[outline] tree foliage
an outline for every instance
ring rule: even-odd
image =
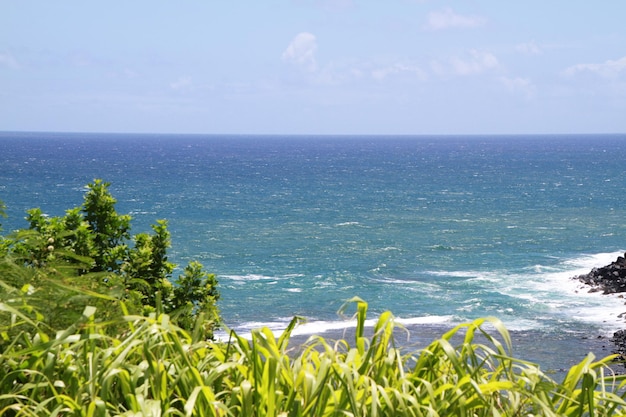
[[[204,271],[203,266],[197,262],[191,262],[175,280],[172,275],[177,266],[168,260],[167,250],[172,246],[166,220],[158,220],[152,227],[153,233],[131,234],[131,215],[116,213],[116,200],[109,191],[110,183],[97,179],[88,185],[82,206],[67,210],[64,216],[50,217],[39,208],[27,210],[28,227],[3,238],[0,247],[2,279],[19,294],[22,288],[29,288],[21,295],[39,299],[35,304],[44,310],[42,316],[55,319],[45,324],[51,329],[63,328],[80,317],[87,300],[111,316],[124,314],[124,310],[133,314],[148,314],[157,310],[171,315],[180,327],[191,329],[199,315],[208,320],[205,326],[210,337],[219,317],[217,302],[219,295],[215,276]]]

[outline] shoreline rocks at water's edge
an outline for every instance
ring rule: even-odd
[[[577,276],[573,278],[591,287],[589,292],[602,292],[606,294],[626,293],[626,252],[623,256],[619,256],[617,260],[606,266],[592,269],[589,273]],[[626,329],[615,332],[611,340],[615,346],[615,353],[619,354],[624,359],[626,359]]]

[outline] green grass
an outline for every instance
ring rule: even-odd
[[[296,318],[278,338],[268,329],[254,330],[249,340],[232,333],[230,340],[219,342],[201,340],[202,330],[187,332],[173,325],[167,315],[125,316],[124,322],[98,322],[98,311],[88,307],[79,321],[54,337],[48,337],[28,315],[4,302],[0,304],[0,315],[11,316],[22,331],[13,337],[0,354],[0,415],[13,416],[418,416],[607,416],[626,414],[623,376],[613,375],[608,367],[611,357],[596,361],[592,354],[570,369],[563,381],[557,382],[541,372],[538,366],[512,357],[510,335],[499,320],[492,318],[481,319],[454,328],[419,351],[404,353],[394,342],[395,321],[391,312],[380,316],[370,336],[365,336],[366,303],[355,298],[349,303],[356,306],[357,325],[354,340],[329,341],[321,337],[313,337],[303,346],[290,346],[290,334],[297,324]],[[120,335],[113,337],[108,330],[112,326],[124,329]]]

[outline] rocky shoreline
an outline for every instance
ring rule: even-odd
[[[593,268],[589,273],[577,276],[573,278],[591,287],[589,292],[602,292],[606,294],[626,293],[626,252],[624,256],[620,256],[612,263],[603,267]],[[615,346],[614,352],[620,355],[622,360],[626,360],[626,329],[615,332],[611,340]],[[625,314],[621,316],[626,316],[626,312]]]

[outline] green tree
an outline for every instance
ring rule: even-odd
[[[89,185],[82,205],[66,211],[65,216],[53,217],[45,215],[39,207],[27,211],[28,228],[16,232],[2,241],[5,261],[37,270],[34,274],[16,274],[17,277],[29,277],[11,283],[11,288],[20,289],[29,284],[38,298],[37,303],[47,312],[46,317],[65,318],[49,324],[51,328],[59,328],[79,315],[88,301],[109,310],[109,316],[122,313],[119,304],[121,300],[131,313],[165,312],[171,315],[179,326],[189,329],[195,327],[197,318],[201,316],[206,322],[207,335],[211,337],[215,324],[219,320],[217,280],[214,275],[206,273],[200,263],[193,261],[175,281],[171,275],[177,266],[168,260],[167,251],[172,246],[166,220],[158,220],[152,227],[153,233],[131,234],[131,216],[118,214],[115,208],[116,201],[109,191],[110,184],[98,179]],[[116,299],[118,306],[111,308]]]
[[[141,294],[143,305],[155,307],[157,293],[164,302],[168,303],[171,299],[172,294],[171,275],[175,265],[167,261],[167,250],[171,245],[170,236],[166,220],[159,220],[152,227],[154,234],[142,233],[134,236],[135,246],[128,251],[128,256],[121,268],[122,274],[127,280],[127,287]]]
[[[7,245],[3,237],[3,236],[0,235],[0,257],[4,256],[7,250]],[[7,216],[5,211],[6,207],[2,200],[0,200],[0,218],[6,218]],[[2,232],[2,223],[0,223],[0,232]]]
[[[119,215],[115,209],[116,200],[108,191],[110,184],[99,179],[95,179],[93,183],[88,185],[88,191],[85,196],[82,211],[91,231],[93,238],[93,250],[92,255],[95,263],[93,271],[111,271],[116,272],[120,270],[124,254],[127,248],[125,243],[130,239],[130,215]]]
[[[215,307],[220,296],[217,287],[217,280],[214,274],[210,274],[204,271],[202,264],[198,262],[191,262],[185,269],[183,274],[179,277],[174,287],[172,300],[177,319],[183,328],[192,328],[196,316],[202,315],[209,325],[219,322],[219,312]],[[214,329],[210,328],[211,333]]]

